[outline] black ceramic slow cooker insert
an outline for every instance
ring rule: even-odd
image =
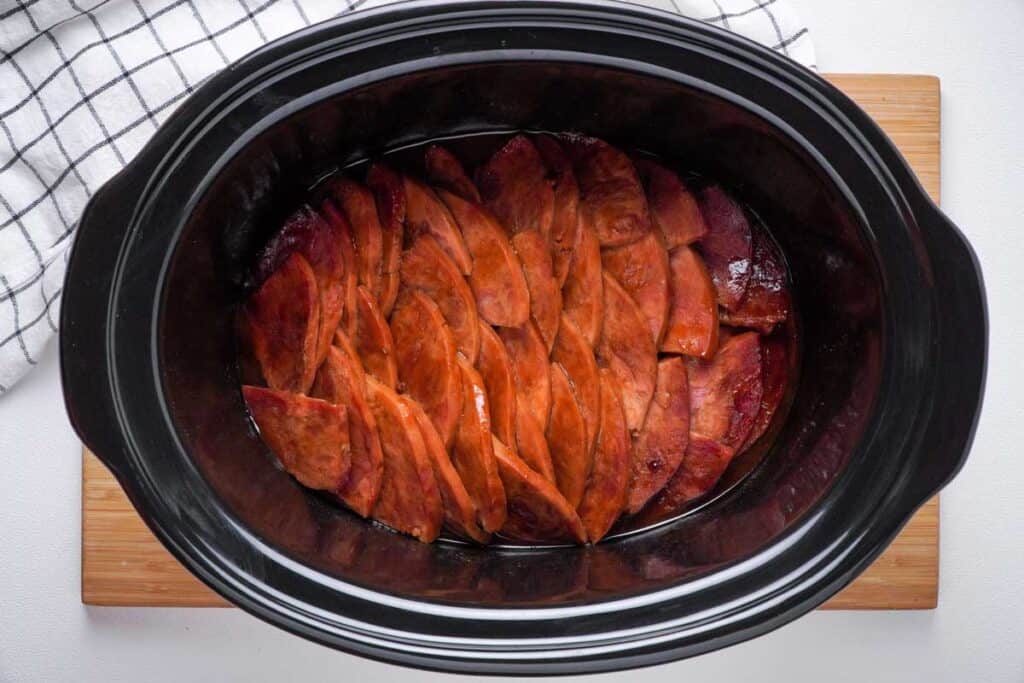
[[[226,599],[275,625],[333,647],[398,664],[461,672],[539,674],[603,671],[653,664],[706,652],[762,634],[814,608],[846,585],[881,552],[917,508],[952,478],[966,456],[979,410],[985,369],[986,317],[980,272],[967,242],[924,193],[896,149],[863,112],[816,74],[740,37],[666,13],[610,2],[488,2],[413,3],[353,14],[277,40],[211,79],[180,107],[133,162],[96,195],[85,210],[69,265],[62,312],[61,361],[68,412],[82,439],[113,471],[148,525],[181,562]],[[801,367],[790,410],[762,464],[711,504],[674,522],[593,547],[518,550],[420,543],[359,520],[306,490],[277,468],[247,419],[238,384],[233,322],[249,262],[284,215],[317,179],[337,168],[428,140],[516,130],[584,131],[626,148],[647,151],[726,183],[770,225],[789,261],[802,329]]]

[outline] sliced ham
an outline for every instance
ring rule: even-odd
[[[512,242],[521,264],[529,295],[529,311],[549,351],[553,345],[562,309],[562,294],[553,271],[551,256],[546,239],[537,231],[521,231],[512,237]]]
[[[377,423],[384,459],[384,472],[381,492],[372,514],[375,519],[396,530],[410,535],[425,543],[433,542],[439,534],[444,518],[444,510],[441,496],[419,427],[404,400],[390,388],[371,377],[367,377],[367,399]]]
[[[700,210],[708,228],[707,232],[698,244],[716,290],[718,303],[728,311],[735,311],[744,297],[751,277],[752,241],[750,226],[743,208],[720,186],[709,186],[699,193]]]
[[[557,542],[586,543],[586,532],[576,512],[552,483],[526,465],[522,460],[495,438],[493,450],[508,501],[508,517],[501,531],[502,535],[516,540],[532,542]]]
[[[517,328],[501,328],[498,332],[508,354],[510,360],[520,407],[531,411],[541,428],[546,428],[548,422],[551,404],[549,364],[547,348],[535,324],[532,320]]]
[[[752,271],[745,295],[735,310],[724,310],[721,315],[722,322],[731,325],[759,330],[762,334],[769,334],[778,323],[785,321],[788,315],[790,304],[787,270],[780,250],[763,225],[756,223],[752,226]]]
[[[497,216],[500,222],[511,235],[528,230],[538,230],[546,239],[551,231],[554,209],[554,193],[543,161],[535,145],[525,135],[517,135],[511,139],[488,160],[475,174],[477,188],[486,207]]]
[[[326,356],[326,348],[337,325],[341,322],[349,334],[354,333],[357,308],[358,265],[354,248],[354,238],[351,225],[338,206],[331,199],[321,203],[320,212],[330,228],[330,242],[337,253],[340,265],[340,281],[328,296],[332,301],[331,308],[325,317],[322,311],[321,336],[318,342],[318,350]],[[325,249],[323,244],[311,247],[320,251]],[[321,283],[321,301],[324,302],[324,288]]]
[[[686,451],[681,464],[653,506],[652,514],[662,517],[680,510],[691,501],[711,492],[749,435],[760,411],[762,394],[762,360],[760,342],[756,333],[747,332],[727,338],[712,360],[686,360],[689,387],[690,427]]]
[[[447,149],[439,145],[430,145],[424,155],[424,160],[427,177],[430,182],[468,201],[478,204],[483,203],[476,187],[466,173],[462,163]]]
[[[556,483],[560,491],[574,508],[580,504],[593,463],[592,454],[587,439],[586,424],[582,413],[564,369],[560,364],[551,364],[551,382],[552,404],[550,420],[546,432]]]
[[[622,391],[622,399],[628,427],[634,435],[642,426],[655,388],[657,371],[657,350],[649,334],[637,333],[647,329],[643,316],[637,304],[614,278],[605,272],[603,282],[605,318],[601,340],[595,350],[599,365],[609,368],[615,376]]]
[[[515,413],[515,449],[510,446],[510,450],[514,450],[527,465],[551,482],[555,482],[556,478],[551,451],[545,431],[540,425],[534,415],[528,408],[520,406]]]
[[[482,530],[478,524],[476,507],[451,461],[445,446],[433,424],[418,402],[408,397],[402,397],[406,407],[414,417],[424,443],[426,455],[432,467],[444,508],[445,525],[454,533],[461,537],[481,543],[487,543],[491,535]]]
[[[759,336],[752,332],[745,332],[729,338],[710,361],[688,360],[688,375],[690,394],[690,431],[718,441],[728,448],[735,449],[743,444],[752,427],[759,410],[763,391],[762,378],[762,357]]]
[[[379,163],[374,163],[367,173],[366,182],[374,194],[378,217],[382,232],[381,277],[380,290],[377,294],[379,307],[383,315],[389,316],[397,296],[400,278],[399,266],[404,234],[404,225],[406,214],[406,200],[402,181],[400,176],[388,167]]]
[[[656,163],[646,159],[636,159],[634,162],[644,186],[653,222],[663,236],[667,248],[671,250],[681,246],[688,245],[702,238],[708,231],[696,199],[676,173]]]
[[[367,288],[379,303],[382,288],[383,266],[383,233],[373,193],[365,186],[342,176],[331,180],[328,186],[331,195],[346,216],[351,227],[354,241],[358,283]]]
[[[560,364],[566,372],[586,424],[588,449],[593,450],[597,436],[600,417],[600,407],[601,391],[597,365],[593,350],[574,323],[563,314],[555,344],[551,356],[552,360]]]
[[[487,404],[486,391],[479,373],[462,357],[458,361],[462,377],[463,395],[463,409],[452,452],[452,461],[477,509],[479,524],[487,532],[497,532],[504,524],[507,516],[506,497],[493,451],[489,412]]]
[[[669,259],[670,287],[670,303],[665,333],[659,347],[662,352],[675,353],[707,359],[713,356],[718,347],[719,321],[718,308],[715,288],[700,256],[691,248],[683,246],[672,252]]]
[[[602,247],[620,246],[640,239],[652,229],[650,216],[644,191],[632,161],[622,152],[600,139],[578,135],[569,135],[559,138],[572,162],[581,195],[580,200],[580,210],[586,217]]]
[[[610,371],[603,369],[600,380],[601,402],[600,426],[592,470],[578,512],[591,542],[596,543],[606,535],[625,507],[631,487],[631,472],[630,439],[621,402],[619,398],[620,392],[617,381]]]
[[[274,271],[293,253],[300,253],[310,265],[317,283],[321,319],[316,352],[316,366],[320,363],[326,355],[334,329],[342,316],[346,300],[346,275],[351,269],[351,265],[347,260],[351,254],[349,229],[347,223],[326,220],[308,206],[304,205],[287,219],[284,225],[267,246],[257,267],[257,273],[261,279],[267,277]]]
[[[358,362],[336,346],[332,346],[319,370],[311,392],[312,396],[346,407],[347,412],[352,463],[350,473],[346,482],[334,492],[348,507],[363,517],[369,516],[379,495],[383,474],[383,458],[376,421],[365,397],[365,376]]]
[[[284,260],[249,298],[244,306],[243,313],[248,332],[249,344],[267,383],[271,388],[298,393],[307,393],[316,375],[320,324],[320,300],[315,276],[307,260],[298,253],[293,253]]]
[[[791,359],[786,330],[780,329],[771,335],[761,338],[762,364],[762,395],[759,410],[749,433],[739,450],[743,451],[750,447],[764,435],[771,423],[780,405],[786,389],[791,370]]]
[[[278,459],[284,468],[301,483],[310,488],[334,492],[342,486],[348,477],[351,465],[351,452],[346,408],[322,400],[284,391],[245,385],[243,395],[250,414],[259,428],[261,438]]]
[[[590,345],[595,346],[600,338],[604,316],[602,280],[602,269],[600,247],[596,237],[585,221],[581,219],[572,261],[562,291],[564,312],[580,330]]]
[[[403,254],[401,268],[402,281],[405,286],[420,290],[437,304],[452,331],[458,350],[472,362],[476,360],[479,349],[479,318],[473,293],[456,266],[430,235],[420,235]]]
[[[462,275],[469,275],[472,265],[471,256],[453,217],[432,189],[405,175],[403,181],[406,203],[406,218],[405,223],[406,241],[413,240],[422,235],[430,235],[454,263]]]
[[[579,221],[578,211],[579,203],[579,188],[574,175],[571,162],[559,143],[549,135],[540,135],[533,138],[534,143],[547,167],[549,174],[553,180],[553,215],[550,234],[550,240],[553,268],[554,273],[560,287],[565,284],[576,243]]]
[[[503,229],[489,213],[479,206],[441,188],[438,194],[457,222],[472,259],[472,267],[468,279],[475,298],[476,305],[480,318],[494,325],[505,326],[517,326],[525,323],[530,314],[530,293],[521,262]]]
[[[394,357],[398,372],[399,388],[422,406],[446,446],[452,444],[461,413],[463,392],[461,374],[456,361],[456,348],[454,339],[437,305],[423,293],[415,290],[407,290],[400,297],[393,310],[390,327],[394,342]]]
[[[352,342],[367,373],[391,388],[396,388],[398,379],[393,340],[389,326],[377,306],[376,300],[367,288],[360,286],[357,290],[357,304],[356,327]]]
[[[605,270],[613,276],[633,298],[637,302],[649,328],[655,345],[660,344],[665,330],[669,308],[669,259],[660,233],[652,231],[635,242],[626,246],[602,250],[602,264]]]
[[[626,509],[631,514],[635,514],[668,483],[682,462],[688,446],[690,421],[689,410],[689,390],[686,365],[681,357],[672,357],[659,362],[655,392],[642,428],[632,444],[632,485]]]
[[[516,430],[516,405],[517,395],[510,361],[504,345],[493,329],[488,325],[481,323],[480,335],[481,339],[480,350],[477,366],[487,391],[493,434],[505,443],[514,443]]]

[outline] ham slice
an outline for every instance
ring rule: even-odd
[[[553,361],[559,363],[565,371],[586,423],[588,450],[593,450],[596,441],[600,416],[600,403],[601,391],[597,365],[592,348],[574,323],[563,314],[551,357]]]
[[[535,322],[549,352],[557,333],[562,307],[562,295],[554,273],[549,249],[546,239],[537,231],[531,230],[517,233],[511,240],[521,263],[529,294],[529,312]]]
[[[752,271],[746,292],[738,307],[734,311],[725,310],[721,315],[722,322],[731,325],[755,329],[764,334],[770,334],[775,325],[786,320],[790,306],[790,301],[787,270],[780,250],[763,225],[756,223],[752,227]]]
[[[517,456],[495,438],[493,445],[493,450],[508,501],[508,517],[501,531],[502,535],[516,540],[532,542],[557,542],[586,543],[586,532],[576,512],[552,483],[529,467]]]
[[[543,160],[533,143],[525,135],[517,135],[511,139],[476,171],[476,184],[485,205],[499,220],[511,236],[529,230],[537,230],[547,239],[551,231],[554,209],[554,193]]]
[[[291,253],[247,300],[243,309],[244,320],[248,328],[249,344],[267,383],[271,388],[304,394],[312,384],[317,369],[320,317],[320,303],[315,276],[308,262],[300,253]]]
[[[605,272],[603,282],[605,317],[602,336],[596,350],[599,365],[610,369],[617,379],[622,392],[622,400],[628,427],[634,435],[642,426],[655,388],[657,372],[657,352],[650,334],[637,334],[642,330],[646,330],[646,323],[637,304],[613,277]]]
[[[600,139],[578,135],[569,135],[559,138],[572,162],[581,195],[580,200],[580,210],[586,217],[602,247],[613,247],[631,243],[646,235],[651,229],[651,220],[644,191],[635,168],[628,156]]]
[[[630,439],[620,398],[620,391],[616,380],[610,371],[603,369],[600,380],[601,402],[600,429],[592,469],[583,498],[578,508],[578,513],[586,529],[590,541],[596,543],[606,535],[625,507],[631,487],[631,472]]]
[[[397,296],[400,279],[399,265],[403,242],[406,205],[403,183],[399,175],[383,164],[377,163],[371,166],[367,174],[366,182],[374,194],[378,217],[382,232],[381,275],[380,290],[377,294],[379,307],[383,315],[389,316]]]
[[[525,407],[516,409],[515,440],[516,446],[515,451],[526,464],[549,481],[556,482],[556,476],[551,452],[545,431],[538,423],[533,413]]]
[[[452,214],[459,226],[472,259],[472,267],[468,278],[480,318],[494,325],[507,326],[517,326],[525,323],[530,314],[530,294],[520,261],[504,231],[492,216],[481,207],[441,188],[437,193]]]
[[[741,452],[752,446],[768,429],[780,405],[786,389],[792,365],[789,346],[785,330],[780,329],[772,335],[761,338],[762,364],[762,394],[760,408],[749,433],[740,449]]]
[[[595,346],[600,338],[604,315],[600,245],[586,222],[581,219],[572,261],[562,291],[564,312],[580,330],[590,345]]]
[[[621,247],[602,250],[602,266],[616,279],[638,304],[656,345],[660,344],[666,325],[669,308],[669,260],[660,233],[652,231],[634,243]]]
[[[444,517],[444,510],[440,493],[419,427],[406,402],[390,388],[371,377],[367,377],[367,399],[377,422],[384,459],[384,472],[381,492],[373,511],[373,517],[389,527],[412,536],[425,543],[431,542],[438,537]]]
[[[402,397],[406,407],[414,417],[424,443],[426,455],[431,464],[442,500],[445,516],[445,525],[454,533],[461,537],[481,543],[487,543],[491,536],[480,528],[477,521],[477,510],[471,498],[450,459],[445,446],[431,421],[418,402],[407,397]]]
[[[357,303],[356,328],[352,340],[358,355],[367,373],[386,385],[394,389],[397,385],[398,377],[394,349],[394,343],[388,323],[378,309],[376,300],[367,288],[360,286],[357,290]]]
[[[635,514],[666,485],[683,461],[689,439],[689,390],[686,365],[682,358],[676,357],[659,361],[656,389],[643,426],[632,445],[632,485],[626,509],[631,514]]]
[[[309,207],[304,205],[287,219],[284,225],[267,246],[257,266],[257,276],[262,280],[269,276],[293,253],[300,253],[309,264],[316,279],[321,320],[318,325],[319,333],[317,341],[315,366],[318,366],[326,355],[334,329],[341,318],[345,303],[346,275],[351,266],[345,259],[351,254],[349,229],[345,222],[327,221]]]
[[[406,176],[403,180],[406,202],[406,215],[405,228],[407,240],[414,240],[421,235],[430,235],[454,263],[462,275],[469,275],[472,265],[471,256],[453,217],[432,189]]]
[[[505,492],[499,475],[492,444],[492,435],[485,388],[478,372],[463,358],[458,358],[462,378],[463,396],[463,409],[452,453],[452,461],[477,509],[479,524],[487,532],[497,532],[505,522],[507,513]]]
[[[706,235],[700,240],[699,245],[716,290],[718,303],[727,310],[733,311],[737,309],[745,294],[751,277],[752,239],[750,226],[743,208],[720,186],[710,186],[700,192],[699,197],[701,213],[708,227]]]
[[[560,364],[554,362],[551,366],[551,382],[552,404],[551,415],[546,434],[556,481],[559,490],[574,508],[580,504],[593,463],[592,454],[587,439],[586,425],[564,369]]]
[[[359,183],[343,177],[338,177],[329,182],[328,188],[334,200],[345,214],[351,227],[354,241],[358,283],[367,288],[379,303],[381,294],[383,271],[383,232],[379,219],[374,197],[370,190]]]
[[[710,361],[691,360],[687,363],[690,394],[690,434],[700,434],[715,440],[732,449],[736,449],[743,444],[759,411],[763,391],[762,378],[762,357],[759,336],[751,331],[729,337]]]
[[[656,163],[646,159],[636,159],[634,162],[643,183],[653,222],[663,236],[667,249],[671,250],[681,246],[688,245],[702,238],[708,231],[696,199],[677,174]]]
[[[682,462],[655,505],[659,511],[670,514],[711,491],[749,435],[760,411],[762,394],[762,356],[758,335],[751,331],[727,338],[713,359],[706,361],[689,359],[687,363],[690,409],[690,427],[687,448]]]
[[[517,328],[501,328],[498,332],[510,359],[520,408],[525,408],[531,412],[543,430],[548,422],[551,404],[550,375],[547,348],[533,320],[528,323]]]
[[[398,371],[399,389],[420,404],[447,447],[452,444],[462,410],[462,378],[456,362],[455,342],[438,306],[422,292],[407,289],[400,297],[391,316],[391,331],[394,341],[394,357]]]
[[[332,341],[332,346],[343,354],[344,358],[349,361],[348,366],[354,374],[356,384],[361,387],[365,388],[365,371],[354,344],[342,328],[337,328]]]
[[[424,159],[427,177],[432,183],[470,202],[481,204],[482,200],[476,187],[466,173],[462,164],[450,151],[440,145],[431,145],[425,152]]]
[[[354,249],[354,238],[351,225],[338,206],[331,199],[321,203],[320,212],[330,228],[331,242],[338,255],[341,271],[340,282],[329,297],[334,300],[326,317],[322,311],[321,336],[318,342],[318,350],[326,356],[326,349],[333,335],[333,331],[341,322],[349,334],[354,333],[357,307],[358,265]],[[325,248],[322,243],[318,246],[312,243],[322,240],[310,240],[311,248],[322,252]],[[323,295],[324,289],[321,283],[321,300],[323,305],[324,299]]]
[[[420,290],[437,304],[453,334],[458,350],[472,362],[476,360],[479,350],[479,318],[473,293],[456,266],[430,235],[422,235],[403,253],[401,268],[402,281],[405,286]]]
[[[383,456],[375,419],[365,397],[365,376],[358,360],[351,357],[335,345],[329,351],[327,357],[319,370],[312,389],[312,396],[345,407],[348,420],[349,439],[351,446],[351,469],[346,481],[334,492],[350,509],[365,518],[370,515],[380,493],[383,475]]]
[[[481,323],[480,335],[481,339],[480,351],[477,366],[487,391],[487,397],[491,416],[492,432],[504,443],[514,443],[516,430],[516,392],[511,365],[507,352],[501,340],[492,328],[488,325]]]
[[[717,301],[715,288],[700,256],[691,248],[683,246],[672,252],[669,259],[670,287],[670,303],[666,331],[659,347],[662,352],[675,353],[707,359],[712,357],[718,348],[719,321]]]
[[[278,459],[284,468],[301,483],[310,488],[334,492],[347,480],[351,464],[351,453],[346,408],[317,399],[284,391],[245,385],[243,395],[250,414],[259,429],[261,438]]]
[[[533,138],[534,143],[547,167],[549,174],[553,180],[553,214],[550,237],[553,271],[560,287],[565,284],[576,243],[579,221],[578,211],[579,203],[579,188],[574,175],[571,162],[559,143],[552,136],[540,135]]]

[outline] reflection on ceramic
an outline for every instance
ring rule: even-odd
[[[416,2],[360,13],[305,30],[272,44],[207,82],[173,115],[134,162],[95,196],[86,209],[69,266],[62,315],[61,358],[68,412],[83,440],[110,466],[149,525],[180,560],[215,590],[262,619],[333,647],[409,666],[481,673],[580,673],[654,664],[719,648],[769,631],[822,603],[873,561],[916,509],[955,474],[966,457],[982,397],[987,333],[981,276],[968,244],[925,195],[898,153],[865,114],[819,77],[751,43],[708,26],[622,3],[487,2],[439,6]],[[482,549],[451,543],[425,545],[374,526],[303,490],[275,465],[244,416],[231,315],[255,251],[301,194],[336,167],[430,140],[515,130],[582,130],[628,148],[646,150],[724,181],[772,227],[791,268],[800,321],[799,378],[786,416],[761,441],[771,449],[753,468],[738,461],[715,499],[682,517],[592,548]]]

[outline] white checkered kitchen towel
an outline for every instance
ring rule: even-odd
[[[165,118],[209,75],[268,41],[340,13],[380,4],[387,0],[76,0],[0,0],[0,395],[6,392],[31,368],[57,329],[58,310],[67,254],[79,216],[92,193],[133,158]],[[646,4],[698,18],[752,38],[814,68],[814,49],[810,37],[786,0],[644,0]]]

